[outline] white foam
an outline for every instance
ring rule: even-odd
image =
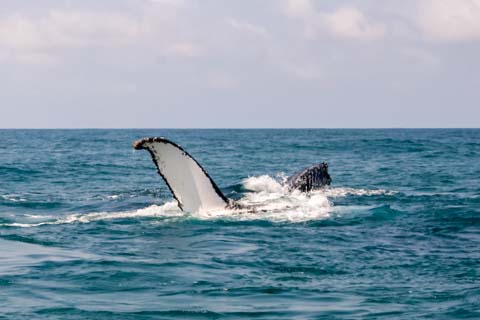
[[[55,218],[54,216],[50,215],[41,215],[29,214],[25,214],[25,218],[26,217],[34,219],[50,219]]]
[[[273,178],[267,175],[263,175],[256,177],[250,177],[243,180],[243,184],[245,189],[252,191],[261,192],[266,192],[277,193],[286,191],[286,187]]]
[[[373,190],[346,188],[327,188],[311,192],[307,194],[299,191],[289,191],[281,176],[276,179],[266,175],[255,177],[249,177],[243,181],[244,188],[249,191],[238,202],[244,209],[227,209],[214,211],[191,213],[182,212],[178,207],[176,201],[170,201],[160,206],[153,205],[137,210],[117,212],[96,212],[84,214],[74,214],[48,221],[32,221],[32,223],[17,223],[3,224],[4,226],[19,227],[35,227],[45,225],[80,223],[87,223],[95,221],[117,219],[155,217],[174,220],[183,219],[192,219],[207,220],[224,219],[237,221],[264,220],[275,222],[301,222],[324,219],[330,217],[335,211],[329,197],[344,197],[350,195],[362,196],[381,195],[391,195],[395,192],[381,189]],[[25,215],[33,219],[50,218],[52,216]]]
[[[249,177],[243,181],[244,188],[253,192],[248,193],[241,199],[237,202],[246,209],[234,210],[226,210],[218,212],[205,214],[198,214],[192,215],[197,218],[202,219],[218,218],[244,221],[247,220],[268,220],[274,222],[301,222],[311,220],[323,219],[329,217],[330,209],[332,205],[326,196],[320,191],[313,192],[308,195],[298,191],[289,191],[286,185],[267,175],[256,177]]]
[[[3,226],[20,227],[35,227],[45,225],[72,224],[70,223],[87,223],[100,220],[123,219],[127,218],[150,217],[180,217],[184,215],[184,213],[178,209],[176,202],[170,201],[161,206],[155,205],[140,209],[131,211],[115,212],[98,212],[83,214],[73,214],[65,216],[65,217],[53,220],[34,223],[14,223],[2,224]],[[39,218],[36,214],[33,218]]]
[[[1,195],[1,198],[8,201],[15,202],[25,202],[28,200],[16,194],[7,194],[5,195]]]
[[[388,190],[380,189],[366,190],[368,189],[359,189],[344,187],[346,188],[337,187],[339,188],[326,188],[324,191],[325,195],[329,197],[344,197],[349,195],[362,196],[385,195],[393,195],[397,192]]]

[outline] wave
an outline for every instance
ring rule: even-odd
[[[337,210],[333,210],[333,202],[328,198],[342,197],[353,195],[357,196],[390,195],[395,192],[386,190],[372,190],[348,188],[327,188],[311,192],[307,194],[296,190],[290,191],[285,183],[284,176],[280,175],[275,178],[267,175],[246,178],[242,182],[242,187],[246,191],[241,198],[237,201],[243,209],[227,209],[223,210],[193,213],[182,212],[174,200],[161,205],[153,205],[136,210],[115,212],[95,212],[83,214],[73,214],[54,219],[50,216],[34,215],[25,215],[28,221],[23,222],[4,223],[0,225],[11,227],[36,227],[46,225],[81,223],[88,223],[103,220],[141,218],[158,218],[170,220],[188,219],[209,220],[226,220],[241,221],[264,220],[274,222],[289,222],[296,223],[329,218]]]
[[[14,194],[6,194],[4,195],[0,195],[0,199],[1,198],[6,201],[17,202],[25,202],[28,200],[20,195]]]
[[[365,189],[359,189],[346,187],[342,188],[340,187],[338,188],[329,188],[325,189],[325,195],[329,197],[339,197],[352,196],[350,195],[357,196],[377,196],[382,195],[391,196],[397,194],[396,191],[381,189],[375,189],[371,190]]]
[[[173,201],[165,203],[163,206],[154,205],[144,208],[130,211],[112,212],[96,212],[84,214],[73,214],[65,216],[65,217],[47,221],[28,223],[4,223],[3,226],[16,227],[36,227],[46,225],[71,224],[72,223],[88,223],[96,221],[105,220],[150,217],[169,217],[182,216],[185,214],[177,208],[177,204]],[[29,216],[34,219],[40,219],[39,215]],[[42,218],[46,218],[43,215]]]

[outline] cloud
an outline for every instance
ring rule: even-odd
[[[354,8],[344,7],[346,8],[341,8],[334,12],[329,14],[325,14],[324,17],[326,24],[330,32],[334,35],[341,37],[360,40],[372,40],[382,38],[385,34],[385,28],[379,23],[369,21],[362,12]]]
[[[356,40],[373,40],[381,38],[385,35],[386,29],[381,22],[373,21],[357,8],[353,7],[342,7],[330,12],[316,10],[313,4],[310,0],[288,0],[284,3],[283,10],[284,14],[289,17],[302,20],[305,25],[305,34],[307,38],[315,38],[321,35],[328,35],[336,38],[340,38]]]
[[[263,27],[246,22],[237,20],[233,18],[229,18],[225,20],[231,27],[239,31],[248,33],[264,37],[268,36],[268,34],[267,30]]]
[[[156,0],[155,4],[147,3],[136,12],[122,11],[115,11],[60,9],[49,8],[36,14],[18,13],[3,14],[0,18],[0,50],[8,53],[2,55],[2,61],[12,61],[24,64],[43,64],[67,57],[69,52],[75,52],[90,48],[114,49],[123,48],[131,50],[136,50],[142,54],[156,55],[165,57],[190,58],[201,56],[205,50],[179,31],[178,21],[176,19],[178,6],[173,4],[182,3],[177,1],[160,1]]]
[[[417,21],[420,28],[423,32],[430,40],[439,41],[457,41],[480,40],[480,0],[425,0],[419,3]]]
[[[75,120],[75,124],[92,126],[91,118],[118,125],[132,126],[132,105],[146,118],[139,125],[148,125],[150,110],[176,110],[180,119],[185,110],[198,113],[194,120],[201,126],[212,121],[208,110],[240,110],[249,105],[252,110],[264,105],[267,118],[279,106],[287,110],[293,105],[299,108],[297,114],[319,114],[324,107],[337,114],[337,124],[350,119],[345,125],[380,124],[376,117],[366,117],[363,122],[355,117],[344,117],[345,111],[366,110],[365,114],[385,115],[387,122],[391,114],[404,115],[403,109],[409,107],[412,112],[404,119],[417,119],[417,108],[430,108],[434,115],[436,109],[453,105],[466,109],[476,110],[478,74],[471,72],[477,64],[480,45],[478,0],[411,0],[399,1],[345,0],[336,1],[304,0],[267,0],[253,9],[248,1],[231,2],[190,0],[52,1],[24,1],[6,0],[0,13],[0,79],[3,89],[1,93],[3,104],[12,106],[10,118],[0,117],[4,124],[22,126],[24,112],[19,107],[42,114],[52,114],[51,109],[66,110],[56,121],[45,117],[45,124],[64,125],[66,118],[76,119],[83,114],[84,122]],[[123,109],[126,116],[123,122],[117,122],[118,110]],[[98,118],[97,109],[105,110],[105,119]],[[287,116],[281,124],[293,125]],[[458,45],[459,40],[470,45]]]
[[[140,31],[140,23],[131,18],[121,14],[113,13],[83,12],[53,10],[43,17],[35,17],[18,14],[14,14],[6,17],[0,20],[0,46],[6,48],[14,50],[33,51],[40,50],[38,51],[60,48],[78,48],[93,45],[107,46],[112,45],[121,45],[138,35]]]
[[[283,7],[283,12],[288,16],[294,18],[305,18],[310,16],[314,14],[314,10],[312,2],[309,0],[288,0],[284,2]]]
[[[364,41],[380,40],[387,37],[394,38],[398,40],[413,39],[443,42],[474,41],[480,40],[480,0],[429,0],[407,1],[403,3],[388,3],[380,9],[370,6],[365,1],[351,2],[335,8],[313,0],[284,0],[282,7],[282,11],[285,16],[303,22],[304,30],[303,34],[307,38],[314,39],[324,36],[329,36],[339,39],[346,39]],[[364,12],[372,11],[376,13],[375,18]],[[361,5],[361,9],[356,7]]]

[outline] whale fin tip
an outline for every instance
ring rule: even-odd
[[[143,149],[144,138],[140,140],[134,141],[132,145],[135,150],[139,150]]]
[[[143,145],[146,143],[160,142],[167,143],[171,143],[169,140],[163,137],[147,137],[149,138],[144,138],[133,142],[133,148],[136,150],[146,149],[147,148]]]

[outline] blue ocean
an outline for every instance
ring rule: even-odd
[[[321,129],[197,130],[150,129],[146,130],[0,130],[0,319],[480,319],[480,130],[474,129]],[[201,163],[226,196],[262,209],[250,212],[230,210],[212,215],[187,213],[179,210],[167,186],[158,174],[148,152],[132,150],[132,141],[150,136],[164,136],[179,144]],[[328,161],[332,184],[327,188],[307,194],[285,190],[282,180],[308,165]]]

